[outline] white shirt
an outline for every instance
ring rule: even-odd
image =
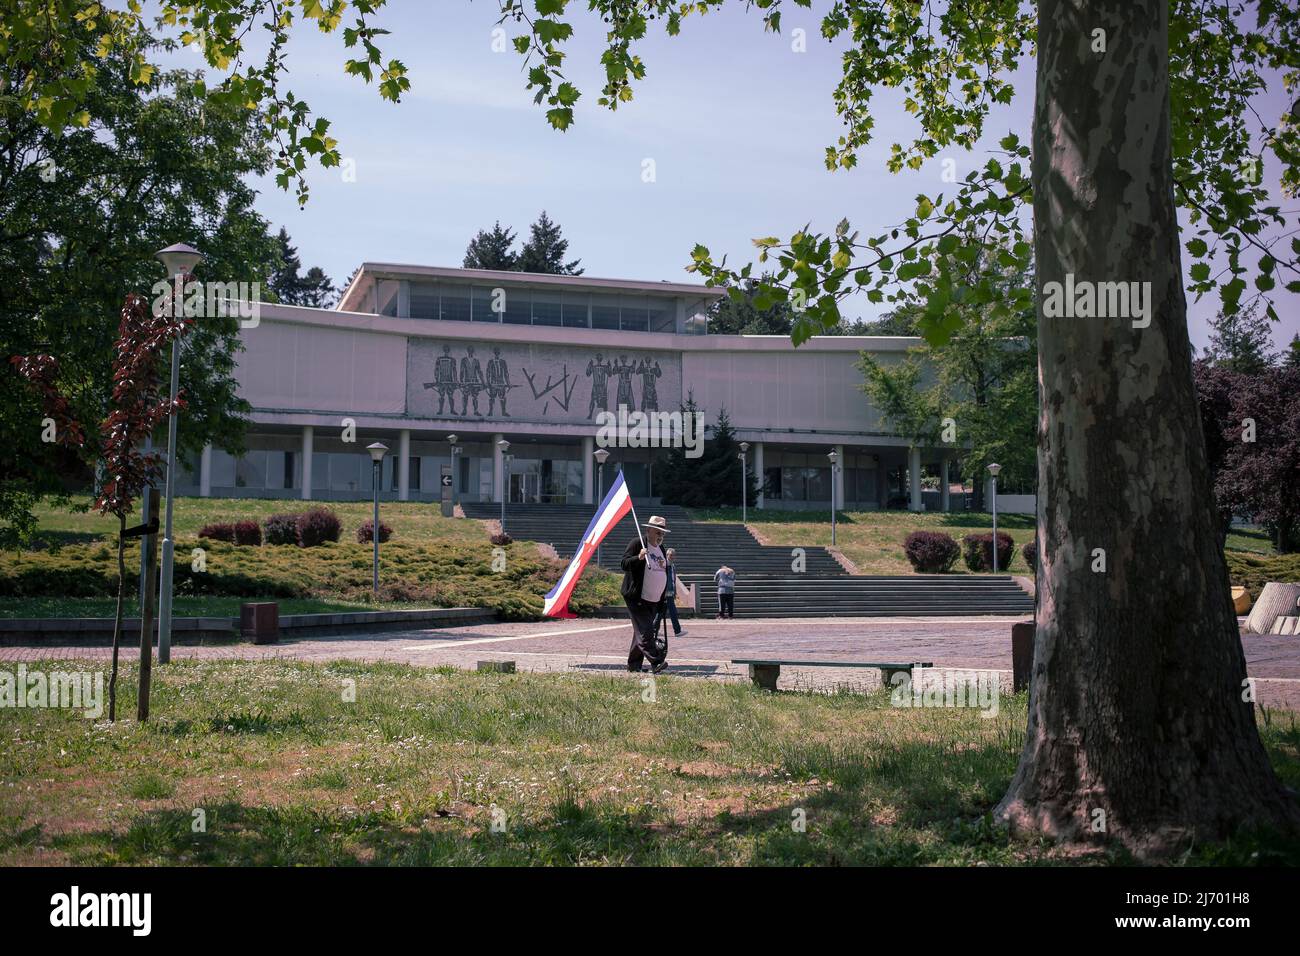
[[[667,582],[666,561],[663,551],[660,547],[647,544],[645,548],[646,554],[646,565],[641,594],[641,598],[646,601],[656,603],[661,599],[665,591]]]

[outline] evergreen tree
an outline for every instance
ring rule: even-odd
[[[1233,371],[1257,375],[1273,364],[1274,358],[1271,346],[1272,324],[1266,316],[1259,314],[1256,302],[1230,315],[1221,311],[1210,323],[1210,344],[1204,356],[1214,365]]]
[[[468,245],[462,267],[467,268],[513,271],[518,268],[518,255],[510,250],[516,238],[512,230],[504,228],[498,220],[490,231],[480,230]]]
[[[332,306],[337,290],[332,281],[320,267],[311,267],[304,276],[299,273],[302,267],[297,248],[292,243],[286,229],[282,226],[275,240],[279,253],[279,260],[270,273],[268,284],[277,301],[284,304],[324,308]]]
[[[1283,364],[1289,368],[1300,368],[1300,334],[1296,334],[1292,339],[1284,355]]]
[[[580,259],[564,262],[569,243],[562,238],[560,226],[549,219],[544,209],[530,228],[530,237],[523,247],[514,268],[524,272],[575,276],[580,275],[585,271],[579,268]]]
[[[670,450],[664,468],[656,470],[656,487],[665,503],[691,507],[741,506],[741,469],[739,445],[725,408],[720,411],[711,436],[704,443],[703,454],[695,458],[688,457],[685,448],[677,447]],[[752,505],[757,499],[759,483],[751,467],[748,472],[748,501]],[[690,394],[681,409],[684,417],[693,416],[701,410]]]

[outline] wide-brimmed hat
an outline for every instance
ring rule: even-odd
[[[642,527],[655,529],[665,533],[670,533],[666,523],[666,519],[661,516],[656,515],[652,515],[647,522],[642,523]]]

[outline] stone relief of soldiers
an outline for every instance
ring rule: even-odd
[[[634,411],[635,407],[631,377],[636,369],[636,365],[628,361],[624,354],[613,367],[612,371],[618,378],[616,398],[616,403],[618,407],[626,406],[629,412]]]
[[[450,345],[443,345],[443,354],[436,359],[434,370],[434,381],[424,383],[424,389],[436,389],[438,394],[438,407],[437,414],[444,415],[444,405],[449,406],[449,414],[455,414],[454,394],[457,386],[456,375],[456,362],[450,353]]]
[[[586,375],[592,378],[592,390],[588,413],[588,417],[593,417],[596,410],[608,411],[608,378],[613,368],[603,360],[603,354],[598,352],[594,360],[589,361],[586,371]]]
[[[501,348],[493,348],[494,357],[487,363],[487,384],[489,399],[489,416],[493,416],[496,403],[499,399],[502,416],[510,417],[507,408],[507,400],[508,390],[514,386],[510,383],[508,366],[505,360],[501,358]]]
[[[652,367],[650,358],[644,358],[637,370],[642,379],[643,388],[642,395],[642,411],[658,411],[658,404],[656,379],[662,375],[662,370],[657,360]]]
[[[485,387],[480,360],[476,358],[473,346],[468,346],[467,355],[460,360],[460,385],[462,393],[462,403],[461,416],[467,415],[468,404],[472,400],[475,415],[482,416],[478,403],[478,395]]]

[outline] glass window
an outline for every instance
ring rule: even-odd
[[[608,295],[592,294],[591,299],[591,318],[592,328],[617,330],[620,328],[619,315],[620,310],[617,297]]]
[[[806,500],[805,479],[805,469],[788,467],[782,469],[781,480],[782,493],[781,497],[785,500]]]
[[[511,324],[531,325],[531,292],[527,289],[511,288],[504,290],[504,301],[505,309],[503,315],[504,322]]]
[[[807,500],[830,501],[830,471],[829,466],[824,468],[808,468],[804,470],[807,482],[806,489]]]
[[[562,307],[563,325],[567,327],[589,327],[589,312],[590,298],[588,294],[565,291],[563,295]]]
[[[648,301],[649,331],[654,332],[666,332],[670,333],[676,331],[676,300],[653,297],[649,297]]]
[[[471,306],[470,289],[467,285],[441,285],[439,292],[440,306],[440,315],[443,320],[462,321],[471,321]]]
[[[286,453],[282,451],[266,451],[265,488],[273,490],[281,490],[286,487],[284,482],[285,474],[284,460]]]
[[[537,291],[532,294],[532,321],[533,325],[558,326],[562,325],[562,300],[559,292]]]
[[[329,490],[334,491],[355,492],[361,490],[361,456],[354,454],[329,454]]]
[[[243,457],[237,460],[235,464],[235,487],[244,488],[263,489],[266,485],[266,453],[262,451],[250,451]]]
[[[215,487],[229,488],[235,486],[235,460],[230,454],[214,447],[212,454],[212,461],[211,484]]]
[[[437,284],[424,282],[410,282],[410,317],[424,319],[439,319],[439,290]]]
[[[620,296],[620,323],[622,331],[636,331],[643,332],[648,331],[648,311],[645,297],[637,296]]]
[[[396,280],[382,279],[376,283],[377,314],[388,316],[397,316],[400,283]]]
[[[782,498],[782,469],[778,467],[770,467],[764,469],[764,475],[767,488],[767,494],[774,498],[778,499]]]
[[[497,312],[493,311],[494,300],[493,295],[493,288],[476,286],[472,290],[472,320],[478,322],[499,322],[500,318]]]

